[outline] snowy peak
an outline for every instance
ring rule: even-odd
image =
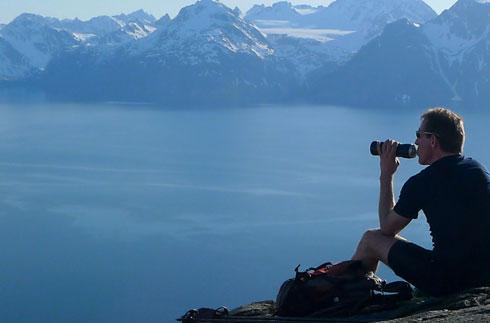
[[[490,10],[490,2],[482,0],[459,0],[450,8],[444,11],[436,20],[442,20],[442,21],[454,19],[464,19],[469,21],[475,19],[480,22],[486,18],[488,18],[488,14]]]
[[[9,24],[4,27],[0,32],[0,37],[9,43],[11,47],[24,56],[30,63],[35,68],[43,69],[52,57],[55,54],[64,49],[79,44],[73,35],[63,30],[52,27],[52,25],[56,25],[60,21],[54,18],[46,18],[38,15],[28,14],[22,14]]]
[[[434,46],[434,49],[442,53],[451,66],[455,61],[461,63],[467,53],[472,51],[479,43],[487,41],[490,37],[490,3],[474,0],[460,0],[449,9],[444,11],[441,15],[421,27]]]
[[[357,30],[376,27],[381,28],[386,24],[402,18],[406,18],[417,23],[423,23],[435,17],[436,13],[422,0],[336,0],[327,7],[313,7],[305,5],[298,6],[294,6],[287,2],[278,2],[269,7],[262,5],[253,7],[246,15],[247,20],[255,22],[258,26],[272,26],[275,21],[288,21],[290,26],[337,29],[348,30]]]
[[[411,21],[417,23],[423,23],[435,17],[436,13],[422,0],[337,0],[329,5],[323,13],[326,22],[335,23],[338,27],[347,28],[352,28],[356,30],[381,23],[389,23],[402,18],[406,18]]]
[[[152,24],[155,23],[156,19],[153,15],[147,13],[143,10],[141,9],[139,10],[131,13],[126,15],[127,14],[122,14],[115,16],[114,17],[114,18],[125,22],[126,23],[135,22],[139,22],[148,24]]]
[[[107,16],[98,16],[91,19],[78,25],[79,26],[67,24],[66,27],[69,30],[73,32],[79,32],[92,33],[98,35],[109,33],[118,30],[124,26],[124,22],[119,21],[113,17]]]
[[[74,34],[79,39],[84,42],[93,42],[101,39],[113,33],[117,33],[118,34],[126,32],[128,37],[134,39],[145,37],[150,33],[155,30],[155,23],[156,19],[142,10],[139,10],[129,14],[122,14],[115,16],[98,16],[86,21],[82,21],[78,19],[65,19],[56,24],[57,28],[66,30]]]
[[[153,32],[156,28],[153,24],[155,18],[141,10],[127,15],[120,15],[116,17],[103,16],[95,17],[87,21],[82,21],[78,19],[59,19],[27,13],[21,14],[0,30],[0,38],[3,44],[0,49],[0,77],[4,79],[11,79],[20,78],[32,70],[43,70],[55,55],[64,51],[81,45],[90,46],[112,47],[138,39],[143,38]]]
[[[265,5],[256,5],[249,10],[246,15],[246,19],[250,21],[255,21],[259,23],[264,20],[281,21],[281,20],[293,22],[300,18],[301,14],[295,9],[291,3],[284,1],[279,2],[275,3],[270,7],[266,7]]]
[[[188,56],[196,57],[196,54],[202,55],[204,59],[210,59],[221,53],[239,53],[250,54],[262,58],[273,53],[268,47],[266,39],[255,27],[241,18],[239,13],[214,0],[201,0],[192,5],[183,8],[173,20],[169,21],[165,28],[160,28],[143,42],[131,50],[134,54],[158,49],[159,52],[175,53],[178,49],[183,57]]]
[[[182,32],[198,32],[218,26],[221,26],[236,22],[241,19],[236,12],[217,1],[213,0],[201,0],[192,5],[182,8],[177,16],[172,21],[172,29],[181,31]]]
[[[156,30],[156,27],[149,25],[134,22],[130,22],[121,28],[117,30],[99,37],[89,38],[86,42],[89,46],[98,45],[102,47],[117,47],[129,42],[147,37],[150,34]]]
[[[315,7],[308,5],[292,5],[290,2],[282,1],[273,4],[272,6],[256,5],[249,10],[246,14],[245,19],[254,23],[258,26],[266,28],[269,27],[302,27],[306,26],[310,27],[314,27],[309,18],[317,12],[326,9],[322,6]]]
[[[448,32],[461,38],[468,39],[479,37],[486,32],[490,21],[490,3],[484,1],[472,0],[458,0],[450,9],[446,10],[438,17],[431,22],[431,23],[446,27]]]
[[[61,21],[58,28],[64,29],[71,32],[79,40],[86,45],[92,46],[99,45],[117,46],[130,41],[143,38],[147,36],[151,33],[156,30],[155,18],[142,10],[139,10],[127,15],[123,14],[115,16],[101,16],[95,17],[87,21],[82,21],[78,19],[69,20],[67,19]]]
[[[118,22],[120,26],[119,28],[109,33],[101,34],[98,40],[99,44],[106,45],[119,45],[134,40],[140,39],[146,37],[157,29],[155,17],[146,13],[144,10],[139,10],[127,15],[123,14],[116,16],[110,17]]]
[[[474,0],[460,0],[452,7],[433,19],[421,26],[407,20],[399,20],[385,27],[382,34],[367,44],[348,62],[334,74],[325,78],[325,83],[321,84],[322,88],[332,88],[333,93],[342,93],[343,97],[335,97],[341,104],[364,104],[369,101],[373,104],[389,107],[394,105],[413,106],[428,105],[427,101],[443,105],[476,107],[487,106],[490,96],[490,84],[488,77],[490,70],[490,9],[489,4]],[[348,93],[362,93],[349,99]]]
[[[256,6],[247,13],[246,19],[254,23],[266,34],[276,50],[291,52],[289,48],[282,48],[286,41],[274,36],[281,35],[298,39],[315,40],[320,43],[303,42],[311,51],[317,53],[322,51],[328,59],[339,63],[348,59],[364,45],[382,32],[386,25],[402,19],[421,24],[435,17],[436,13],[422,0],[337,0],[326,7],[314,7],[306,5],[294,6],[287,2],[278,2],[271,6]],[[278,44],[275,40],[282,40]]]

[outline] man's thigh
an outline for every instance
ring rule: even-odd
[[[400,277],[404,279],[419,289],[427,293],[435,295],[442,293],[444,288],[443,284],[444,280],[444,274],[440,269],[434,259],[432,251],[423,248],[415,244],[405,241],[397,241],[391,248],[388,255],[387,265]]]

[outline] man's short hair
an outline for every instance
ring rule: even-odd
[[[444,152],[451,153],[462,153],[465,139],[465,134],[463,118],[454,112],[448,109],[439,107],[430,109],[423,114],[422,114],[421,118],[424,122],[425,131],[434,133],[438,139],[441,148]]]

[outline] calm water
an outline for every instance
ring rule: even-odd
[[[292,275],[294,267],[300,263],[305,267],[328,260],[337,261],[349,258],[362,231],[377,225],[378,160],[367,153],[371,139],[393,137],[405,142],[413,141],[418,124],[420,111],[389,113],[378,111],[371,112],[331,107],[273,107],[201,110],[168,110],[142,106],[86,105],[4,105],[0,106],[0,316],[4,322],[170,322],[191,307],[227,305],[231,307],[257,300],[273,299],[280,283]],[[490,151],[487,145],[489,116],[468,114],[466,118],[468,137],[466,153],[490,166]],[[404,232],[405,236],[426,246],[431,246],[422,216]],[[397,176],[396,193],[408,177],[422,168],[414,161],[403,160]],[[384,268],[380,274],[388,280],[396,278]]]

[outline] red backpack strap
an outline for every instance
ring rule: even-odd
[[[365,274],[362,266],[362,262],[357,260],[348,260],[332,265],[331,263],[327,263],[328,265],[323,267],[319,266],[314,271],[310,273],[313,276],[324,275],[326,274],[331,276],[335,276],[350,275],[355,276]]]

